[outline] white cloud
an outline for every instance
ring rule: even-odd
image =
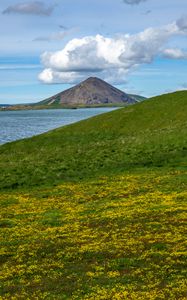
[[[104,70],[96,72],[88,72],[90,73],[78,71],[74,72],[75,71],[64,72],[60,72],[55,70],[51,68],[45,68],[39,75],[39,79],[43,82],[47,84],[56,83],[56,84],[61,83],[71,84],[75,84],[78,82],[82,81],[90,76],[94,77],[98,77],[102,78],[108,82],[112,83],[113,84],[122,84],[126,83],[126,72],[124,69]]]
[[[73,39],[67,43],[65,47],[61,50],[56,52],[46,52],[42,54],[41,59],[45,69],[39,76],[40,80],[45,83],[76,83],[90,76],[97,76],[112,83],[118,84],[125,81],[129,72],[133,71],[138,66],[142,64],[148,64],[152,62],[156,56],[161,54],[165,51],[165,55],[169,54],[174,56],[174,51],[167,52],[164,48],[167,43],[173,36],[186,33],[176,22],[159,28],[149,28],[137,34],[131,35],[119,35],[112,38],[105,37],[101,35],[89,36],[78,39]]]
[[[122,1],[126,4],[132,5],[136,4],[136,5],[146,1],[148,0],[124,0]]]
[[[3,11],[3,14],[17,13],[21,14],[25,14],[42,15],[47,16],[51,15],[55,7],[55,5],[54,5],[47,7],[44,2],[38,1],[34,1],[30,2],[24,2],[15,4],[8,7]]]
[[[172,59],[187,59],[187,52],[182,51],[181,49],[175,48],[167,48],[169,49],[165,49],[163,52],[164,57]]]
[[[47,83],[51,83],[54,81],[56,82],[54,83],[59,83],[63,82],[71,84],[77,81],[81,81],[83,77],[81,74],[82,73],[74,72],[60,72],[50,69],[52,68],[47,68],[39,75],[39,79],[44,82]]]

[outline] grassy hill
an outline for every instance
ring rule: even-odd
[[[0,188],[23,187],[54,184],[67,180],[76,180],[92,177],[103,174],[113,174],[140,167],[160,167],[164,165],[177,166],[185,167],[185,159],[187,152],[187,96],[186,92],[178,92],[173,94],[165,95],[125,108],[100,116],[52,131],[48,133],[28,139],[4,145],[0,147],[0,167],[1,171],[0,176]]]
[[[182,300],[186,299],[186,250],[185,227],[187,188],[187,91],[165,95],[64,127],[39,136],[7,144],[0,147],[0,272],[1,279],[0,298],[4,300],[13,299],[77,299],[93,300],[108,299],[156,300],[161,299]]]

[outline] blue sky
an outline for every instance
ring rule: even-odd
[[[175,90],[187,88],[187,0],[73,0],[22,1],[14,0],[0,0],[0,18],[1,22],[0,31],[1,40],[0,47],[0,103],[21,103],[36,102],[63,90],[90,76],[97,76],[130,93],[136,93],[148,96],[164,93]]]

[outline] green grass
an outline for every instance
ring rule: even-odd
[[[140,168],[147,168],[169,167],[186,168],[187,140],[187,92],[177,92],[177,93],[166,95],[115,111],[99,116],[68,126],[28,139],[7,144],[0,147],[0,189],[8,188],[6,189],[46,185],[53,185],[63,181],[78,180],[96,177],[99,175],[117,174],[125,171]]]
[[[34,299],[61,300],[66,299],[79,300],[117,300],[121,299],[144,300],[186,300],[186,241],[185,237],[186,221],[187,179],[187,91],[161,96],[71,125],[31,138],[0,146],[0,296],[1,300]]]

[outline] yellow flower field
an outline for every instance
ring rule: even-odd
[[[133,175],[123,174],[116,177],[103,177],[95,180],[79,183],[65,183],[50,189],[35,189],[28,192],[5,192],[0,194],[0,211],[1,215],[0,224],[0,266],[0,299],[85,299],[89,300],[106,299],[126,299],[139,300],[154,299],[183,300],[187,298],[186,265],[185,221],[186,217],[185,204],[187,197],[186,183],[187,171],[169,171],[161,174],[157,171],[150,171],[146,174],[137,173]]]

